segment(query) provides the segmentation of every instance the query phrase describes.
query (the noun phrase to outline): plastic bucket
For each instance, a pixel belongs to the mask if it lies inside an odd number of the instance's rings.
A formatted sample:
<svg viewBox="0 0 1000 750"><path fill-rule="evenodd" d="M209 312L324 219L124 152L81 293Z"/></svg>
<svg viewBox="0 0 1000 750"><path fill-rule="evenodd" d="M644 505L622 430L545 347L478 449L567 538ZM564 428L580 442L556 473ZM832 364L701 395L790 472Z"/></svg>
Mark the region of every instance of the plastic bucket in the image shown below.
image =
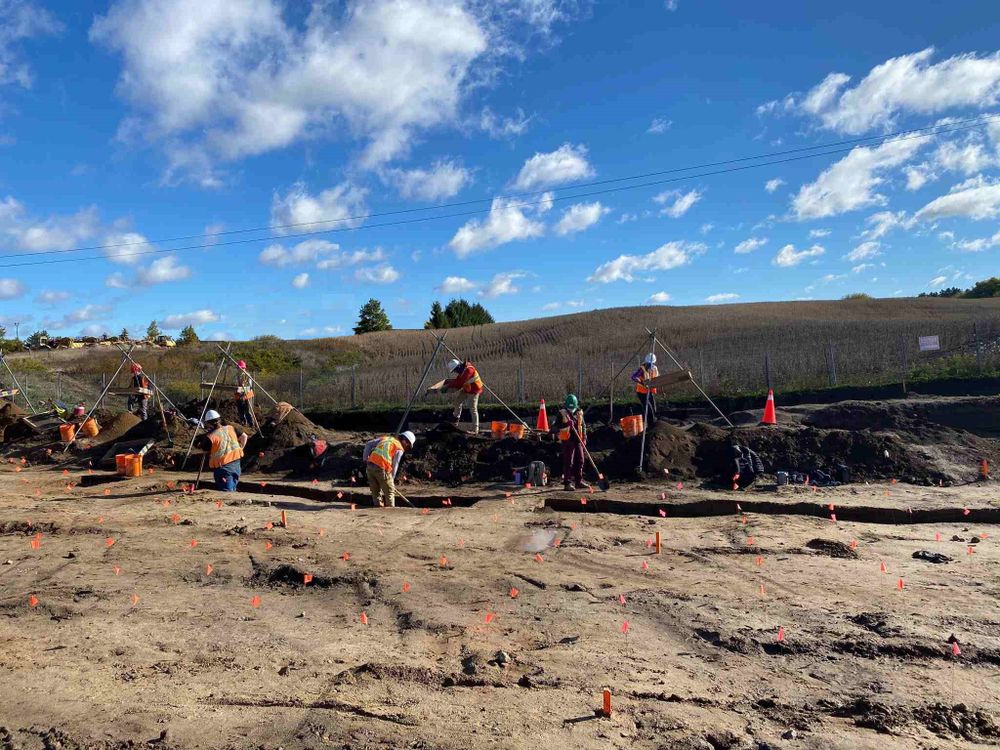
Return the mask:
<svg viewBox="0 0 1000 750"><path fill-rule="evenodd" d="M496 440L504 437L507 431L508 426L506 422L493 421L491 424L491 429L492 435Z"/></svg>
<svg viewBox="0 0 1000 750"><path fill-rule="evenodd" d="M633 437L642 433L644 428L642 416L629 416L621 419L620 422L623 432L626 437Z"/></svg>
<svg viewBox="0 0 1000 750"><path fill-rule="evenodd" d="M82 405L78 405L73 408L73 416L80 417L84 416L86 413L86 408Z"/></svg>
<svg viewBox="0 0 1000 750"><path fill-rule="evenodd" d="M142 465L142 456L129 454L126 466L125 475L129 477L141 477L143 472Z"/></svg>
<svg viewBox="0 0 1000 750"><path fill-rule="evenodd" d="M63 424L59 426L60 437L61 441L67 443L72 442L76 433L76 426L72 424Z"/></svg>
<svg viewBox="0 0 1000 750"><path fill-rule="evenodd" d="M100 433L100 428L95 419L91 417L84 421L81 427L81 432L86 436L91 437L95 437Z"/></svg>
<svg viewBox="0 0 1000 750"><path fill-rule="evenodd" d="M525 425L518 423L511 423L508 427L508 432L511 437L518 440L522 439L525 435Z"/></svg>
<svg viewBox="0 0 1000 750"><path fill-rule="evenodd" d="M115 457L116 470L118 474L125 475L127 466L132 454L116 454Z"/></svg>

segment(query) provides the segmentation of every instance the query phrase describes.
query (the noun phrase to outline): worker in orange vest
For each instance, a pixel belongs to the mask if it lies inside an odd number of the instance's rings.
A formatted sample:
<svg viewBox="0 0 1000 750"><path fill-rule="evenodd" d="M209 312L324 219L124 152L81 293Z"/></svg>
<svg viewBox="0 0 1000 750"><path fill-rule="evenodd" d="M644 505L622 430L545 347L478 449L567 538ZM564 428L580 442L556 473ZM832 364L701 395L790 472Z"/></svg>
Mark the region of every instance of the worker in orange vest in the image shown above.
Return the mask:
<svg viewBox="0 0 1000 750"><path fill-rule="evenodd" d="M478 407L478 400L484 389L483 382L475 366L469 361L462 362L457 359L451 359L447 365L448 371L455 376L445 381L442 390L446 391L450 390L458 392L458 399L453 414L453 421L456 425L460 422L463 406L468 406L472 419L472 434L478 434L480 425Z"/></svg>
<svg viewBox="0 0 1000 750"><path fill-rule="evenodd" d="M363 454L363 460L366 466L366 475L371 489L373 506L394 507L395 489L394 480L404 453L412 448L415 443L415 435L409 431L405 431L396 436L389 435L376 438L367 442Z"/></svg>
<svg viewBox="0 0 1000 750"><path fill-rule="evenodd" d="M655 396L657 392L656 388L648 385L648 381L660 376L656 364L656 356L653 352L646 356L644 361L636 371L632 374L631 379L636 385L635 390L638 401L644 410L647 402L647 397L652 417L656 418L656 401Z"/></svg>
<svg viewBox="0 0 1000 750"><path fill-rule="evenodd" d="M248 438L247 434L240 430L239 434L233 426L223 424L221 415L216 410L208 410L204 416L205 433L197 438L196 446L208 453L208 464L213 473L217 490L235 492L241 475L241 461Z"/></svg>
<svg viewBox="0 0 1000 750"><path fill-rule="evenodd" d="M148 419L148 404L150 395L141 391L150 391L150 380L143 374L142 366L137 363L133 363L131 367L133 393L129 395L127 407L131 412L135 407L135 413L143 420Z"/></svg>
<svg viewBox="0 0 1000 750"><path fill-rule="evenodd" d="M253 382L247 371L246 361L240 360L237 364L238 369L237 378L237 389L235 393L235 399L241 422L245 425L250 427L254 426L252 413L254 396L253 387Z"/></svg>
<svg viewBox="0 0 1000 750"><path fill-rule="evenodd" d="M559 410L549 432L558 434L562 446L564 490L586 490L590 487L583 480L584 456L587 434L583 411L579 406L578 398L573 394L568 394L565 400L563 408Z"/></svg>

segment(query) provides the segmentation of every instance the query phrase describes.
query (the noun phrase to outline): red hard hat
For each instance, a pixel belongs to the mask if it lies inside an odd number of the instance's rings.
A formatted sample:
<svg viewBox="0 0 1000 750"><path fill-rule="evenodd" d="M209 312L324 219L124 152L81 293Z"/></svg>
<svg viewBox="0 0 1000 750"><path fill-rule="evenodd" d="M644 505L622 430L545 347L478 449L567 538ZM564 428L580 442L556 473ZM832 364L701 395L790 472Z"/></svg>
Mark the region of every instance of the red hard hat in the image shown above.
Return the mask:
<svg viewBox="0 0 1000 750"><path fill-rule="evenodd" d="M131 372L134 374L138 373L142 371L142 369L141 365L137 364L133 364L131 368Z"/></svg>
<svg viewBox="0 0 1000 750"><path fill-rule="evenodd" d="M246 368L246 362L243 360L239 360L237 364L238 368L241 369L245 370Z"/></svg>

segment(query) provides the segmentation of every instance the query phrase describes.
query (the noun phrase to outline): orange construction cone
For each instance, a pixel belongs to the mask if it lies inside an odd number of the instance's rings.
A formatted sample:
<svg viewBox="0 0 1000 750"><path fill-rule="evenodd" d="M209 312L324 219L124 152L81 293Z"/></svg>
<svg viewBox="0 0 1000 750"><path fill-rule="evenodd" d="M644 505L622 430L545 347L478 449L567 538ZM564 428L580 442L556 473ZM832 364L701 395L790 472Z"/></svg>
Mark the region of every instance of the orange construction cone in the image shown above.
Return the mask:
<svg viewBox="0 0 1000 750"><path fill-rule="evenodd" d="M763 417L761 424L768 425L777 425L773 389L769 389Z"/></svg>
<svg viewBox="0 0 1000 750"><path fill-rule="evenodd" d="M536 424L536 430L543 432L548 432L550 428L547 416L546 408L544 399L542 398Z"/></svg>

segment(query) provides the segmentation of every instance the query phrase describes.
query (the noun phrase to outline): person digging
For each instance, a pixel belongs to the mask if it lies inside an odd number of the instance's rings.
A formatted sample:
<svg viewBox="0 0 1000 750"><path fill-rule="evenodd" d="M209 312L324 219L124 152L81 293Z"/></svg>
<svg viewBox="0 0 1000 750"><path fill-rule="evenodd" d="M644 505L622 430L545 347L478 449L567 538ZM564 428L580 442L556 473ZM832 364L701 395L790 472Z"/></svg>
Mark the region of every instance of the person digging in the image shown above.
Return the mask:
<svg viewBox="0 0 1000 750"><path fill-rule="evenodd" d="M477 435L479 431L479 421L478 404L479 398L484 389L483 382L476 368L470 361L462 362L457 359L451 359L447 366L449 371L454 377L445 381L442 387L443 392L453 391L458 394L455 408L453 414L453 424L457 426L461 419L463 405L468 407L472 420L472 434Z"/></svg>
<svg viewBox="0 0 1000 750"><path fill-rule="evenodd" d="M196 446L208 454L208 464L213 473L216 489L222 491L235 492L241 475L241 461L248 438L247 434L241 431L238 434L234 427L224 424L221 416L216 410L208 410L204 416L205 434L199 436L196 441Z"/></svg>
<svg viewBox="0 0 1000 750"><path fill-rule="evenodd" d="M563 469L564 491L591 489L583 480L583 472L587 434L583 411L579 406L577 397L573 394L568 394L563 407L559 411L550 429L551 433L557 434L562 445Z"/></svg>
<svg viewBox="0 0 1000 750"><path fill-rule="evenodd" d="M386 507L395 507L395 487L394 480L404 453L412 449L416 439L412 431L405 431L396 436L382 436L367 442L363 454L368 482L371 489L373 506Z"/></svg>

